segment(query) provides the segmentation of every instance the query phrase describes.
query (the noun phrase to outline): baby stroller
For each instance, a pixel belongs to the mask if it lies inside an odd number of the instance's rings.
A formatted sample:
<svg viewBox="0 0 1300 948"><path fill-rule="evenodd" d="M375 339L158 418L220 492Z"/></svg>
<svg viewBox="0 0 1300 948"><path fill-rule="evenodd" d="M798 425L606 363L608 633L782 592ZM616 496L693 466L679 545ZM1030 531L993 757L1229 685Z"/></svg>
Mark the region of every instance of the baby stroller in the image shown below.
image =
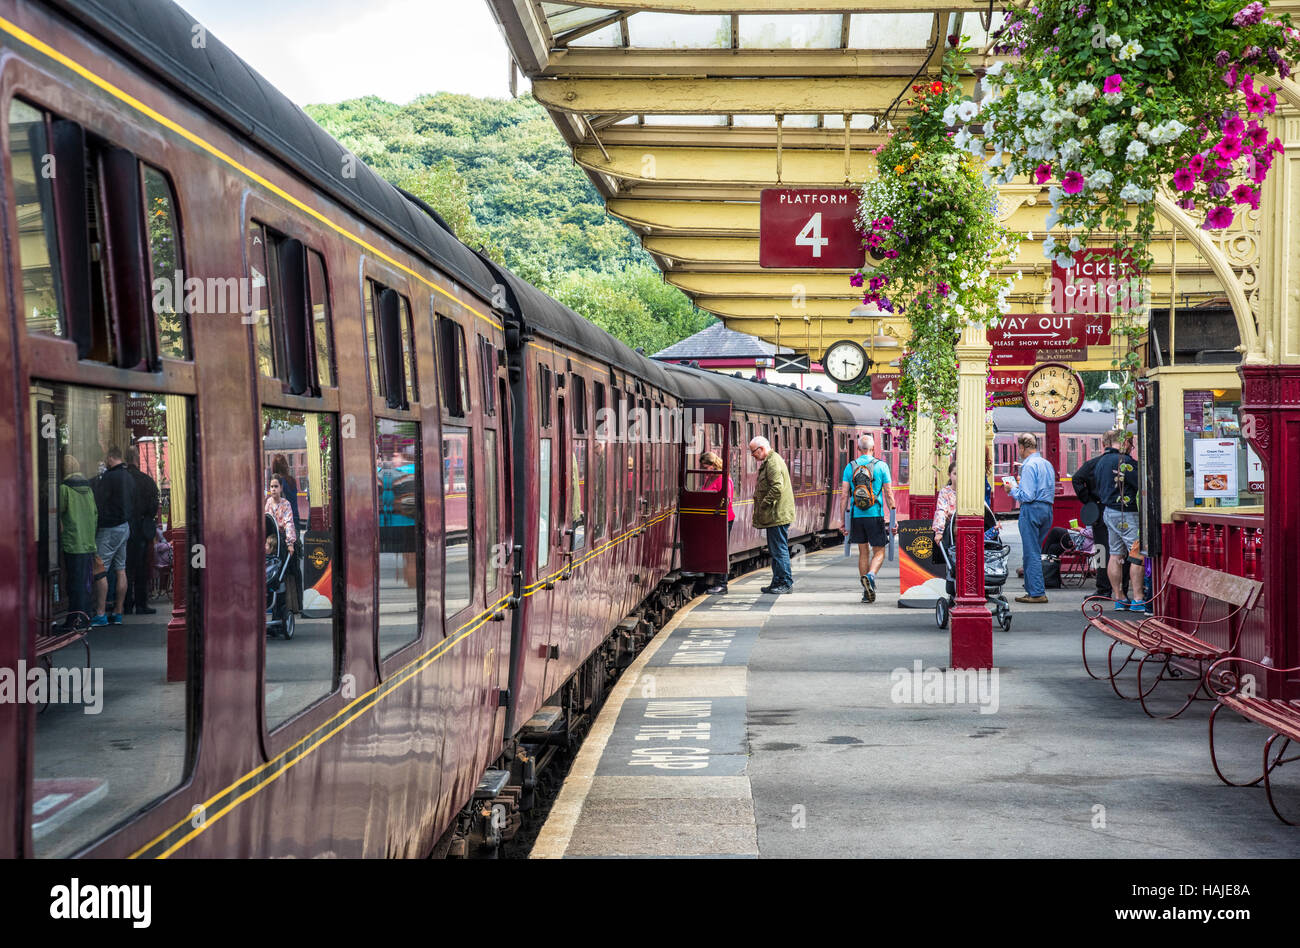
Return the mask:
<svg viewBox="0 0 1300 948"><path fill-rule="evenodd" d="M1012 619L1009 603L1001 590L1008 579L1008 560L1011 547L1003 541L999 535L987 533L996 525L996 518L987 503L985 507L984 569L985 601L992 606L995 619L1003 631L1009 631ZM936 600L935 615L938 628L947 628L955 601L956 587L954 576L955 546L955 516L949 517L943 533L943 541L939 544L947 569L946 589L947 597Z"/></svg>
<svg viewBox="0 0 1300 948"><path fill-rule="evenodd" d="M296 615L288 608L286 577L292 560L283 531L273 516L264 514L265 532L268 551L265 558L266 584L266 629L269 634L279 634L286 640L294 638ZM275 542L270 544L272 537Z"/></svg>

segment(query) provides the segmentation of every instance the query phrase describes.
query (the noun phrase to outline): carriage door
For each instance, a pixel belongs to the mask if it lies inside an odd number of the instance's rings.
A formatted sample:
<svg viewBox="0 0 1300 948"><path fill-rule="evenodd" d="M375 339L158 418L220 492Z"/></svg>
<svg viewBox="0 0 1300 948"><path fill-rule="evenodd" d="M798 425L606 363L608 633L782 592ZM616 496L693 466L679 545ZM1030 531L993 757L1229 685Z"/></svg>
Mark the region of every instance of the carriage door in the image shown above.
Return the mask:
<svg viewBox="0 0 1300 948"><path fill-rule="evenodd" d="M690 572L727 574L729 568L727 540L727 473L730 469L730 447L724 435L730 425L731 403L692 403L683 421L684 449L681 454L679 509L682 570ZM703 468L701 457L707 450L719 455L722 461L722 472L716 472Z"/></svg>

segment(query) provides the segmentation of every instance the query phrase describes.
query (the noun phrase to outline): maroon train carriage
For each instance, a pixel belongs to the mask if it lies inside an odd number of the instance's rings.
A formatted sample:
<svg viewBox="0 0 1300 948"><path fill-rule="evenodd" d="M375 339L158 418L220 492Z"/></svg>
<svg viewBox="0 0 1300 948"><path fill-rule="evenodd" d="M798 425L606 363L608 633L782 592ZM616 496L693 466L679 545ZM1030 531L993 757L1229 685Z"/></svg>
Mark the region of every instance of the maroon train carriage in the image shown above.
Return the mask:
<svg viewBox="0 0 1300 948"><path fill-rule="evenodd" d="M993 408L995 434L993 450L993 509L997 515L1014 515L1019 507L1001 482L1004 475L1019 475L1019 456L1016 438L1022 431L1038 435L1041 446L1045 435L1045 426L1021 407ZM1114 411L1081 411L1060 425L1060 469L1057 474L1067 497L1075 497L1070 477L1088 459L1103 452L1102 436L1114 427L1116 417Z"/></svg>
<svg viewBox="0 0 1300 948"><path fill-rule="evenodd" d="M833 446L862 427L863 415L787 389L676 372L641 357L457 242L435 214L386 185L217 41L194 47L191 18L166 0L0 2L0 146L7 319L0 321L0 377L17 397L0 407L0 501L26 513L0 538L1 610L0 668L79 669L85 645L90 674L78 705L41 698L0 703L0 855L203 856L421 855L495 844L529 805L539 766L583 731L609 677L687 595L676 550L693 550L677 524L682 447L661 421L693 400L720 413L706 422L738 477L737 498L751 495L754 472L735 447L765 430L799 473L798 537L834 536L838 472ZM170 600L109 628L63 630L86 604L63 487L96 474L109 446L139 447L141 471L155 480L175 562ZM302 615L292 640L265 634L262 511L268 476L283 453L295 473ZM729 559L754 563L765 547L743 513Z"/></svg>

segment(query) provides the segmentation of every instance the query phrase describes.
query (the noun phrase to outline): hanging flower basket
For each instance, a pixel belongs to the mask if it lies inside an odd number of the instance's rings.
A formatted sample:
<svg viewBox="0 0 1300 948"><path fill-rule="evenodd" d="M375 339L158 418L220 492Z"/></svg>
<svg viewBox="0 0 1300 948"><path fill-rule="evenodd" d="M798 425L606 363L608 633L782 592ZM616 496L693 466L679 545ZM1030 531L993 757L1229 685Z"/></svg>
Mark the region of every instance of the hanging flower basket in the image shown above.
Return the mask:
<svg viewBox="0 0 1300 948"><path fill-rule="evenodd" d="M1014 261L1018 243L998 222L999 196L980 159L960 146L970 134L964 130L955 137L950 127L961 117L973 117L978 107L971 101L963 102L959 78L968 51L950 36L942 78L912 86L911 116L877 151L877 178L862 185L859 219L869 256L879 262L851 276L851 284L864 290L863 303L907 318L911 335L900 387L889 409L900 427L913 428L918 401L931 409L935 422L937 451L948 452L953 446L958 388L955 343L963 326L971 322L991 324L1007 311L1014 279L995 275Z"/></svg>
<svg viewBox="0 0 1300 948"><path fill-rule="evenodd" d="M1300 53L1300 32L1290 26L1289 16L1271 17L1259 1L1243 6L1239 0L1155 0L1138 4L1088 0L1032 0L1014 7L1000 37L998 51L1014 53L1016 60L993 65L981 82L986 99L968 120L982 122L982 138L969 136L969 147L982 155L985 143L993 148L992 169L1002 183L1020 175L1051 186L1048 228L1065 228L1069 241L1044 240L1044 253L1066 268L1073 262L1071 254L1105 231L1116 249L1130 249L1140 272L1150 269L1156 191L1167 188L1186 210L1203 213L1205 229L1226 229L1244 208L1259 208L1260 191L1281 144L1262 123L1276 108L1276 87Z"/></svg>

